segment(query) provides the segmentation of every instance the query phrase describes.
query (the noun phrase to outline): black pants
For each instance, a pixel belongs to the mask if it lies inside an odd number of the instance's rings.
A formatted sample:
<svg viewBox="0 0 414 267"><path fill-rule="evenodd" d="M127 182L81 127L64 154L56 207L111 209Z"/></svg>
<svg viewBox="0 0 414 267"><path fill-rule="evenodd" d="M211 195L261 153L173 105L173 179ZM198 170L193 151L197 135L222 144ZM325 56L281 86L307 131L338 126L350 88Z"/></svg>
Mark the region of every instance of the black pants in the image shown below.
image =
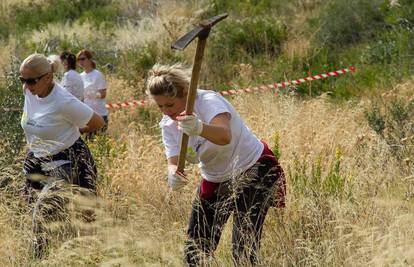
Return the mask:
<svg viewBox="0 0 414 267"><path fill-rule="evenodd" d="M25 159L23 168L26 175L30 175L37 174L49 177L54 177L66 180L68 183L75 184L93 191L96 191L96 185L97 169L90 150L80 137L72 146L52 156L41 158L36 158L32 152L28 153ZM50 170L45 170L42 166L43 164L60 160L70 161L69 162ZM43 188L43 183L27 179L27 186L39 190Z"/></svg>
<svg viewBox="0 0 414 267"><path fill-rule="evenodd" d="M212 254L218 245L223 228L231 213L233 213L233 229L232 233L233 253L234 266L257 263L257 252L260 242L263 224L269 208L275 204L278 188L284 188L284 172L275 158L267 155L262 156L258 162L252 167L234 180L219 184L213 195L207 199L197 197L194 201L189 223L188 234L188 238L185 250L187 264L190 266L199 266L202 254Z"/></svg>

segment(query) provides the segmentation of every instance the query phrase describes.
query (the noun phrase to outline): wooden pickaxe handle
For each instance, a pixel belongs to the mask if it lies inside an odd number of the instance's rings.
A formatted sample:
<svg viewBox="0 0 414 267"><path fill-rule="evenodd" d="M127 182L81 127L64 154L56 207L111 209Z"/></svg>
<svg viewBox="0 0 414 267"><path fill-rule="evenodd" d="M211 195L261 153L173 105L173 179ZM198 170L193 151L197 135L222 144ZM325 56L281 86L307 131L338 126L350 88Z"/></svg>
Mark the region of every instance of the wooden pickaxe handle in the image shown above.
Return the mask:
<svg viewBox="0 0 414 267"><path fill-rule="evenodd" d="M192 115L194 110L195 99L197 94L197 88L200 71L203 58L204 50L206 44L207 38L199 39L197 45L191 79L190 86L187 96L186 105L186 115ZM185 163L186 156L189 138L187 134L183 133L181 141L180 153L179 155L177 171L184 173Z"/></svg>
<svg viewBox="0 0 414 267"><path fill-rule="evenodd" d="M197 88L201 66L202 62L207 39L211 28L217 23L222 20L228 16L227 14L221 14L203 22L198 26L175 42L171 47L175 49L183 50L191 41L198 37L196 52L193 66L192 73L189 90L187 95L186 106L186 115L192 115L194 110L195 99L197 94ZM189 136L183 133L182 137L179 157L178 162L177 171L184 173L186 155L187 151Z"/></svg>

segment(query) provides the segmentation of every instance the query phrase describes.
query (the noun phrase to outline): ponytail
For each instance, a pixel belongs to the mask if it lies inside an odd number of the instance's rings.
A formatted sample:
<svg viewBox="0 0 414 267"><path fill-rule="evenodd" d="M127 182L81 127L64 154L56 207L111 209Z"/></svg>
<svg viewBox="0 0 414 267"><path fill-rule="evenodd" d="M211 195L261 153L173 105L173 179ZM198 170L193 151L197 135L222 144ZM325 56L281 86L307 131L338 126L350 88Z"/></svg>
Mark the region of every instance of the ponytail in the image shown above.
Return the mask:
<svg viewBox="0 0 414 267"><path fill-rule="evenodd" d="M61 61L59 56L57 55L51 55L47 57L49 64L50 64L52 73L54 73L61 72L63 68L62 61Z"/></svg>

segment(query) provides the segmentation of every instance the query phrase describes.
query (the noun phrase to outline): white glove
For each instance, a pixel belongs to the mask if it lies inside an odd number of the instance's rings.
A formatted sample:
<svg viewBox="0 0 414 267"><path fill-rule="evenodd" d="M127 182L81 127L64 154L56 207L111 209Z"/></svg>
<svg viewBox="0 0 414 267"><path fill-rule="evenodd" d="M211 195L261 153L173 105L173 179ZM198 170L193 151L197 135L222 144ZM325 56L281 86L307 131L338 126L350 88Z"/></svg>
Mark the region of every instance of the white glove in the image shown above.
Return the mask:
<svg viewBox="0 0 414 267"><path fill-rule="evenodd" d="M170 167L169 165L168 172L168 184L173 191L177 191L181 189L186 185L188 181L184 174L180 173L181 172L176 171L176 166Z"/></svg>
<svg viewBox="0 0 414 267"><path fill-rule="evenodd" d="M203 129L203 123L195 114L193 115L185 115L179 116L177 117L178 125L178 129L183 132L189 136L197 136L201 134Z"/></svg>

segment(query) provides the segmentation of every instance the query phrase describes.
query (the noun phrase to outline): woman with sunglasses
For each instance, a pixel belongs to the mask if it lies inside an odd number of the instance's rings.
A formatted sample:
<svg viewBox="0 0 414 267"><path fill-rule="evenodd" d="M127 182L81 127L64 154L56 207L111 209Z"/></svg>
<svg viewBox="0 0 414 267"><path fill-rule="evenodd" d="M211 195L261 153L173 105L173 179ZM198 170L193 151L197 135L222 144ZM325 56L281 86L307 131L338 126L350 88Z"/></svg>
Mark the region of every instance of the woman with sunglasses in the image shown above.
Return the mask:
<svg viewBox="0 0 414 267"><path fill-rule="evenodd" d="M200 266L202 255L211 255L217 247L224 225L233 212L233 258L235 266L256 264L262 229L268 209L273 205L277 207L284 207L284 199L285 185L283 171L276 158L265 142L260 141L246 126L238 113L228 101L213 91L197 90L193 115L185 115L186 97L188 92L190 80L190 71L179 65L168 66L156 64L150 72L147 82L147 93L157 104L164 115L160 123L163 141L168 164L167 173L168 184L173 190L177 190L185 186L187 179L185 175L176 171L182 133L190 135L187 160L194 163L199 163L202 178L191 212L187 234L187 241L185 252L186 261L189 266Z"/></svg>
<svg viewBox="0 0 414 267"><path fill-rule="evenodd" d="M104 128L100 130L104 132L107 130L108 120L108 111L106 107L106 93L107 85L104 76L101 72L96 69L96 64L92 58L92 53L88 50L82 50L78 52L76 57L79 65L84 71L80 74L84 84L84 103L90 107L105 120L105 124ZM89 135L89 137L93 137L96 132Z"/></svg>
<svg viewBox="0 0 414 267"><path fill-rule="evenodd" d="M62 87L65 89L81 101L85 100L84 99L84 87L82 79L80 75L76 70L76 56L73 54L66 51L60 54L60 59L64 68L64 74L63 78L61 82Z"/></svg>
<svg viewBox="0 0 414 267"><path fill-rule="evenodd" d="M29 188L42 189L43 184L32 177L54 177L63 179L70 183L95 191L97 171L91 152L80 136L80 132L93 132L103 127L104 123L103 119L89 107L80 101L54 81L53 77L58 65L58 61L54 62L40 54L32 54L23 61L20 67L20 79L23 85L25 99L21 125L25 133L29 150L24 162L24 171L28 178L27 183Z"/></svg>

